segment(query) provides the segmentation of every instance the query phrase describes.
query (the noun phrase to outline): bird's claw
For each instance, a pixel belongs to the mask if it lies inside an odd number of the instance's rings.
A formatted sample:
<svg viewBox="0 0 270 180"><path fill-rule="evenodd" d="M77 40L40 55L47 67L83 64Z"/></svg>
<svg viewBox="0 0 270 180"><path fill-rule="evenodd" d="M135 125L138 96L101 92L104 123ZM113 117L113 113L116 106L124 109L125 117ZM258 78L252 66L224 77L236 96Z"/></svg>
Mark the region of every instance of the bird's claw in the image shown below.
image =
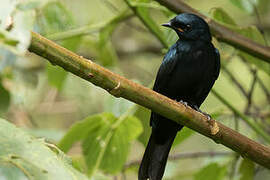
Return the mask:
<svg viewBox="0 0 270 180"><path fill-rule="evenodd" d="M211 115L208 114L204 112L201 112L207 117L207 121L210 121L211 119Z"/></svg>
<svg viewBox="0 0 270 180"><path fill-rule="evenodd" d="M195 106L192 106L195 110L201 113L206 116L207 120L210 121L211 119L211 115L208 114L208 113L201 111L197 105L193 105Z"/></svg>
<svg viewBox="0 0 270 180"><path fill-rule="evenodd" d="M182 104L186 107L188 106L188 103L182 100L181 100L178 102Z"/></svg>

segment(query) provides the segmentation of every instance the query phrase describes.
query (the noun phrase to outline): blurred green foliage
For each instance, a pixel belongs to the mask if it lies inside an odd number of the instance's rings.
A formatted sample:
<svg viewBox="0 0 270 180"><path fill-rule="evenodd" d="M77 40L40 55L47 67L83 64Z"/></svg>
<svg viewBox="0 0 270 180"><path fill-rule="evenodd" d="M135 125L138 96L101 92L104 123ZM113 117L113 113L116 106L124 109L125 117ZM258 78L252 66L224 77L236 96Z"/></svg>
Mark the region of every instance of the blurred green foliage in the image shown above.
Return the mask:
<svg viewBox="0 0 270 180"><path fill-rule="evenodd" d="M56 42L62 46L96 62L117 73L146 86L152 83L163 56L169 46L176 42L177 36L173 31L160 27L176 14L152 0L82 0L78 1L66 0L37 0L19 1L1 0L0 20L0 116L5 119L0 121L0 179L29 179L29 172L35 178L69 179L71 174L78 179L109 179L136 179L137 168L151 131L149 126L150 110L122 99L116 99L103 90L49 63L34 55L27 52L30 41L30 30L33 30ZM221 74L214 88L231 104L269 135L270 129L270 92L270 65L254 57L227 44L219 42L214 37L213 42L220 52L222 64ZM270 30L269 18L270 0L248 0L212 1L186 0L189 5L225 26L263 45L268 45ZM252 179L259 180L263 177L270 177L270 173L252 162L235 156L213 156L199 157L177 158L168 163L164 179L203 180ZM210 94L202 108L220 122L261 143L269 145L249 127L215 96ZM185 127L177 136L171 155L178 155L182 153L228 151L228 149L215 143ZM36 138L6 122L9 121L33 134ZM61 151L52 144L38 138L39 136L58 145ZM45 169L46 159L51 159L51 167ZM51 178L51 172L57 173ZM16 166L23 167L26 171Z"/></svg>
<svg viewBox="0 0 270 180"><path fill-rule="evenodd" d="M0 155L0 159L1 175L0 174L1 179L11 179L11 177L14 179L38 179L42 180L49 179L87 179L87 177L74 169L71 165L71 160L65 155L57 148L52 145L48 144L42 139L36 139L26 133L20 129L17 128L12 124L6 121L7 120L0 119L0 149L1 147ZM54 148L57 152L57 154L51 151L48 147ZM11 175L9 173L10 169L14 170L15 174ZM15 166L18 169L14 169Z"/></svg>

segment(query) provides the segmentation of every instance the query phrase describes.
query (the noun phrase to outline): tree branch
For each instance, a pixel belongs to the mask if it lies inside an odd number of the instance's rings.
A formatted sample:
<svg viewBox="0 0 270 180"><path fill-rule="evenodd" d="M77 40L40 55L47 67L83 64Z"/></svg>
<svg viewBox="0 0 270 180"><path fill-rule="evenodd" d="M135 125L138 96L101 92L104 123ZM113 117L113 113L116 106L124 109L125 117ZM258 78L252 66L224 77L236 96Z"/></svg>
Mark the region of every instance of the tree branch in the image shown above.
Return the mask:
<svg viewBox="0 0 270 180"><path fill-rule="evenodd" d="M38 34L33 32L31 44L29 48L29 51L34 53L49 60L52 64L60 66L66 70L100 87L108 91L108 92L116 97L122 97L152 110L164 116L169 118L178 123L188 127L198 132L203 135L213 139L216 143L220 143L239 153L243 156L252 160L265 167L270 169L270 149L265 146L254 141L225 126L222 124L212 119L210 120L204 115L194 110L188 106L179 103L138 84L137 84L98 65L89 60L77 55L47 39Z"/></svg>
<svg viewBox="0 0 270 180"><path fill-rule="evenodd" d="M176 13L182 13L187 12L196 14L205 19L208 23L213 34L217 39L221 41L229 44L254 56L259 58L264 61L268 63L270 63L270 47L267 47L259 44L233 31L222 25L211 19L200 13L182 1L180 0L155 0L158 2Z"/></svg>

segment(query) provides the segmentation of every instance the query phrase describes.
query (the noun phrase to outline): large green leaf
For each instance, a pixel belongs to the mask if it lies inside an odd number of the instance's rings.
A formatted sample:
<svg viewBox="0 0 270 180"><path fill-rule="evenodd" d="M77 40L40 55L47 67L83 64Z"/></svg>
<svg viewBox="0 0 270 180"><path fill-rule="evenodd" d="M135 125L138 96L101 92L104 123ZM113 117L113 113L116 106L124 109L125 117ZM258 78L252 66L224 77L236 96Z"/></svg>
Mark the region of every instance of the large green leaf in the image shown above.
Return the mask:
<svg viewBox="0 0 270 180"><path fill-rule="evenodd" d="M1 159L0 162L0 179L7 180L28 180L27 176L18 168L9 163L1 162Z"/></svg>
<svg viewBox="0 0 270 180"><path fill-rule="evenodd" d="M37 179L41 180L50 179L62 179L73 180L78 179L83 180L88 178L80 173L72 167L70 159L65 156L61 151L52 145L45 143L43 139L37 139L29 135L25 132L6 121L2 119L0 119L0 160L0 165L1 171L5 172L6 179L11 179L12 176L21 177L23 173L28 179ZM15 174L11 175L8 171L13 171L15 167L17 170L14 171ZM52 147L56 152L54 152L48 147ZM21 172L20 174L18 170Z"/></svg>
<svg viewBox="0 0 270 180"><path fill-rule="evenodd" d="M129 116L123 115L117 118L111 113L105 113L89 117L84 120L73 125L64 137L59 144L60 148L64 151L68 151L74 142L79 141L83 142L82 148L85 156L85 160L88 167L88 174L94 174L98 168L107 173L114 173L119 172L122 168L126 160L128 154L131 141L137 138L141 132L142 128L139 120L133 116Z"/></svg>
<svg viewBox="0 0 270 180"><path fill-rule="evenodd" d="M72 126L61 140L58 145L59 148L64 152L68 152L68 151L72 146L74 143L82 140L87 137L88 132L93 130L91 129L93 129L97 128L102 125L103 122L102 117L105 116L103 117L108 116L105 114L101 114L103 115L98 115L90 116L81 121L78 122L72 125Z"/></svg>
<svg viewBox="0 0 270 180"><path fill-rule="evenodd" d="M226 166L222 166L217 163L211 163L209 164L203 168L198 172L194 175L194 180L223 180L226 175L227 168Z"/></svg>
<svg viewBox="0 0 270 180"><path fill-rule="evenodd" d="M241 163L239 170L240 176L240 180L252 180L254 179L255 171L255 165L252 161L247 159L243 159L243 161Z"/></svg>
<svg viewBox="0 0 270 180"><path fill-rule="evenodd" d="M119 172L122 168L126 160L128 154L130 143L135 138L141 133L142 129L139 121L134 117L129 116L122 119L116 119L112 114L108 114L105 116L103 116L103 124L99 127L89 132L87 137L83 143L83 150L86 158L86 162L89 169L89 173L94 172L98 167L107 173L114 173Z"/></svg>

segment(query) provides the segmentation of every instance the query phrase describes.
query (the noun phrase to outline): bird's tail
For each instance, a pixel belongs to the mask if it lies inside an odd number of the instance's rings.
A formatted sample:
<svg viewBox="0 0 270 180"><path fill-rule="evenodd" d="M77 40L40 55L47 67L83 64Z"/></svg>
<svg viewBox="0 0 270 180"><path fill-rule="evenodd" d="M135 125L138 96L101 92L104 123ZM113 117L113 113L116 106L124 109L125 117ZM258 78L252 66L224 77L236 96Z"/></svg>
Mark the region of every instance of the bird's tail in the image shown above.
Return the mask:
<svg viewBox="0 0 270 180"><path fill-rule="evenodd" d="M160 138L158 132L152 131L152 133L149 140L139 169L138 180L147 180L148 177L151 180L161 180L164 172L169 152L177 133L177 130L173 130L175 131L172 131L168 134L166 134L166 138L162 141L160 143Z"/></svg>

